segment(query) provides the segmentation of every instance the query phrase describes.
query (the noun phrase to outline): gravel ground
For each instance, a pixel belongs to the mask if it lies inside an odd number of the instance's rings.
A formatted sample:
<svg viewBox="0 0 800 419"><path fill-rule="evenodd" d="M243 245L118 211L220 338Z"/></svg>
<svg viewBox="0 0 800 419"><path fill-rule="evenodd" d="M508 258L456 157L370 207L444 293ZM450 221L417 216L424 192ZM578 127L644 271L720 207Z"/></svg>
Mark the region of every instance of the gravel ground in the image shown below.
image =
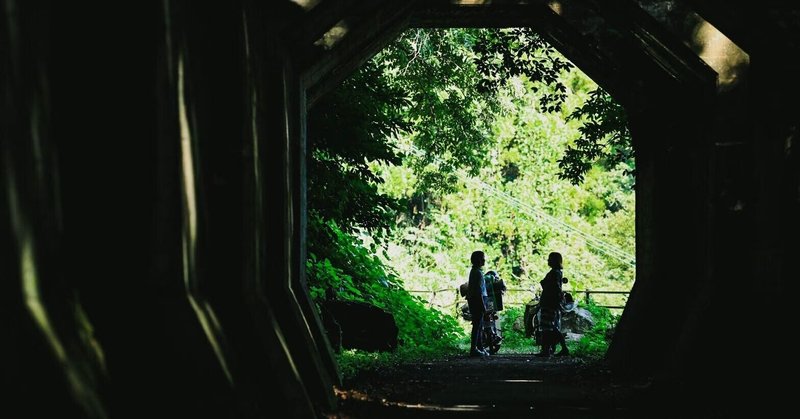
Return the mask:
<svg viewBox="0 0 800 419"><path fill-rule="evenodd" d="M568 418L573 417L636 417L634 400L647 391L647 383L613 383L609 373L599 363L591 364L574 357L539 358L529 354L501 354L485 358L455 357L435 361L401 365L390 369L366 372L345 383L337 392L340 410L329 417L353 418L420 417L509 417L524 416Z"/></svg>

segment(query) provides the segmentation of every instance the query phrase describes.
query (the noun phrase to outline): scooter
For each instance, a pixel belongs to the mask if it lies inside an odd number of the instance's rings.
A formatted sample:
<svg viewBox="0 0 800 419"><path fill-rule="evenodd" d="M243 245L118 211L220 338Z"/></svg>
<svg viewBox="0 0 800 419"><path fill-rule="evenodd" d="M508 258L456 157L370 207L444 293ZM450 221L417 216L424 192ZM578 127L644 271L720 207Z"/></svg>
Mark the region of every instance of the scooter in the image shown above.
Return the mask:
<svg viewBox="0 0 800 419"><path fill-rule="evenodd" d="M497 321L499 318L495 310L490 310L486 312L483 324L483 334L482 336L483 348L480 348L491 354L495 354L499 351L503 339L497 325ZM468 304L464 304L461 308L461 316L466 320L471 321L472 317Z"/></svg>

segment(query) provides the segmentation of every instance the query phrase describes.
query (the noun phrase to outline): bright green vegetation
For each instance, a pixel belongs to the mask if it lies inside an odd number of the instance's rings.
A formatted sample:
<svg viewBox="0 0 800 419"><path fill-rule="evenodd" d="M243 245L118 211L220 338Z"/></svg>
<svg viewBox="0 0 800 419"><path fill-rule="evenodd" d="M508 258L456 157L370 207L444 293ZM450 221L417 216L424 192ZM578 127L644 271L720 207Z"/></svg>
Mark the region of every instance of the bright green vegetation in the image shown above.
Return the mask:
<svg viewBox="0 0 800 419"><path fill-rule="evenodd" d="M418 362L429 359L437 359L456 354L464 354L469 345L469 336L465 334L456 339L456 345L436 348L425 346L401 345L396 352L368 352L357 350L345 350L337 356L340 372L344 380L352 378L359 372L390 369L405 362ZM608 348L612 334L618 320L618 315L613 314L609 309L599 306L593 302L579 304L591 312L595 321L595 326L578 341L567 341L571 356L580 357L585 360L595 360L603 357ZM499 354L530 354L539 350L531 337L525 337L524 328L516 330L513 323L520 323L524 313L524 307L510 307L502 312L499 322L504 338ZM465 328L469 324L461 320Z"/></svg>
<svg viewBox="0 0 800 419"><path fill-rule="evenodd" d="M345 380L351 379L359 373L366 371L372 371L387 370L404 363L417 362L440 359L450 355L461 354L462 356L465 351L452 349L435 352L420 350L412 345L401 345L396 352L369 352L358 350L344 350L336 356L341 376Z"/></svg>
<svg viewBox="0 0 800 419"><path fill-rule="evenodd" d="M574 345L568 345L572 353L576 356L587 358L598 358L603 356L607 350L615 327L619 318L608 309L597 305L592 301L581 305L591 312L595 323L593 329L588 332Z"/></svg>
<svg viewBox="0 0 800 419"><path fill-rule="evenodd" d="M533 290L528 293L508 292L510 303L522 303L533 298L533 291L549 269L545 261L550 251L561 251L565 260L564 274L571 280L566 288L575 290L592 289L630 290L634 273L634 267L606 249L618 249L630 255L634 254L634 199L631 177L625 174L626 166L608 170L597 167L587 172L583 183L575 185L559 177L558 161L567 145L578 136L579 121L565 121L570 111L584 101L591 82L576 72L564 75L568 84L581 89L568 96L561 113L542 113L536 106L538 93L530 83L516 79L510 80L519 90L516 97L505 91L503 99L507 107L495 118L492 137L494 144L488 154L489 161L476 177L460 171L452 192L405 197L414 202L410 215L405 214L389 239L385 262L396 269L408 287L415 289L454 289L466 279L471 251L481 249L487 253L487 269L497 270L510 288ZM387 179L382 188L389 194L414 190L414 169L403 166L386 166L382 172ZM586 239L574 230L596 237L603 244L602 248L587 245Z"/></svg>
<svg viewBox="0 0 800 419"><path fill-rule="evenodd" d="M517 352L528 353L532 352L534 343L533 338L525 336L524 329L518 330L513 329L514 323L524 317L524 307L510 307L502 311L500 324L503 336L503 341L500 352Z"/></svg>
<svg viewBox="0 0 800 419"><path fill-rule="evenodd" d="M567 289L629 290L633 282L634 226L633 159L623 111L612 99L531 31L523 29L410 30L381 52L309 112L308 207L308 284L314 301L330 298L366 301L393 313L400 329L401 348L395 354L368 354L348 350L339 355L339 366L345 376L368 365L379 366L421 357L443 356L464 350L466 322L455 316L456 287L467 279L470 252L482 248L487 254L487 270L497 270L508 285L506 323L521 313L523 303L531 299L547 269L547 252L558 251L564 255ZM532 341L504 326L505 349L532 351ZM452 290L432 296L410 293L406 290ZM583 350L580 343L575 351L597 352L594 345Z"/></svg>
<svg viewBox="0 0 800 419"><path fill-rule="evenodd" d="M589 360L601 358L607 351L613 331L618 321L618 315L613 314L608 308L602 307L590 300L588 303L580 301L579 306L587 310L591 313L595 323L594 327L583 335L579 341L567 341L567 345L572 356L576 356ZM513 324L523 317L524 309L515 307L503 311L502 326L504 341L499 353L525 353L538 352L539 348L534 342L533 338L525 337L524 330L514 330Z"/></svg>
<svg viewBox="0 0 800 419"><path fill-rule="evenodd" d="M316 302L325 297L326 290L335 290L339 299L368 302L393 314L398 327L398 339L407 352L420 355L445 353L455 349L455 343L461 336L461 331L454 317L445 314L437 310L427 308L425 302L418 297L413 296L403 289L401 280L375 256L355 238L344 232L332 221L323 224L317 221L316 225L325 231L317 233L326 235L326 240L332 243L325 259L321 258L311 252L307 265L311 296Z"/></svg>

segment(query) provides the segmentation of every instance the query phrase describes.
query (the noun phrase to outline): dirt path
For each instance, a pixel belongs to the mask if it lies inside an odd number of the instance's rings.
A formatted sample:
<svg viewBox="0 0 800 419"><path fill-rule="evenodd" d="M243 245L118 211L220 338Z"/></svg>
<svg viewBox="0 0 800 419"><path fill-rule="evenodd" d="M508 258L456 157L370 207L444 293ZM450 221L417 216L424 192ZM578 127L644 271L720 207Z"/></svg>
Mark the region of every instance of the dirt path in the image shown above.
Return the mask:
<svg viewBox="0 0 800 419"><path fill-rule="evenodd" d="M530 354L499 354L488 358L455 357L438 361L403 365L391 370L365 373L348 382L337 392L340 402L340 411L336 417L371 418L404 417L513 417L524 416L569 418L636 417L633 400L645 390L645 386L633 384L620 385L612 383L607 372L597 365L590 365L577 358L538 358Z"/></svg>

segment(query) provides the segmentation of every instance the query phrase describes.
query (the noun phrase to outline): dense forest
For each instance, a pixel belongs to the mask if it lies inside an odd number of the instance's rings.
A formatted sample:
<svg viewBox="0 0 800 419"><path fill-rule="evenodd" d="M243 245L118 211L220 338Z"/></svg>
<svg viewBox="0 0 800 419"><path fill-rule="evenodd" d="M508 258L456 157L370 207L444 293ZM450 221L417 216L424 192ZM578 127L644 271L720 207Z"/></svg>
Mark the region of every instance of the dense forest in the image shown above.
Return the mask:
<svg viewBox="0 0 800 419"><path fill-rule="evenodd" d="M465 334L452 308L456 287L466 279L471 251L481 249L487 253L487 270L498 270L510 289L528 290L507 295L511 304L530 300L547 269L547 253L558 250L565 256L565 274L572 289L629 290L634 280L634 162L624 112L605 92L529 29L474 29L414 30L404 33L309 111L308 202L308 284L314 301L333 298L368 302L393 313L399 326L402 351L415 354L436 353L454 349ZM454 291L437 295L413 294L407 290L444 290Z"/></svg>

